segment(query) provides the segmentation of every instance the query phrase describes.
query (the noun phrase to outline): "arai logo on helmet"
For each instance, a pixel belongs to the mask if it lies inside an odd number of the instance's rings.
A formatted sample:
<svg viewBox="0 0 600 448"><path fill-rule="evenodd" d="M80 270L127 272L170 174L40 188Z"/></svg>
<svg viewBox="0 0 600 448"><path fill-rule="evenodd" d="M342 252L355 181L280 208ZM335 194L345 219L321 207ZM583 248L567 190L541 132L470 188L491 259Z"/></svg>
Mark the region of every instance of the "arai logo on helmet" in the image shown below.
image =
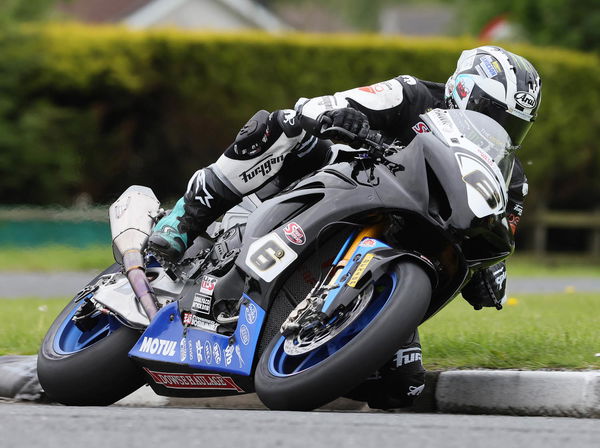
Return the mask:
<svg viewBox="0 0 600 448"><path fill-rule="evenodd" d="M531 93L523 91L519 91L515 93L514 98L517 104L525 108L534 108L537 102L535 97Z"/></svg>

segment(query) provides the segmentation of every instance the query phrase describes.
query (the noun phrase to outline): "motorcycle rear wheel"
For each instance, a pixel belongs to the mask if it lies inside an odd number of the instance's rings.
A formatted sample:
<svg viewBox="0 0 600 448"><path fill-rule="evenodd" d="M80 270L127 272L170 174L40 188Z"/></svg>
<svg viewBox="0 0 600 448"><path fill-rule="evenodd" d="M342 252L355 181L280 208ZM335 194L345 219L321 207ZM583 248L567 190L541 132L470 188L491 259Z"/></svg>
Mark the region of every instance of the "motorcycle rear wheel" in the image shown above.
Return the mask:
<svg viewBox="0 0 600 448"><path fill-rule="evenodd" d="M362 382L392 357L397 349L402 345L420 323L429 305L432 288L430 279L422 266L410 260L401 260L375 282L379 289L383 289L379 296L373 298L369 306L361 311L367 320L364 328L355 334L348 336L349 332L339 335L312 353L296 356L286 354L284 348L285 338L279 334L275 336L261 356L255 372L255 389L262 402L271 409L308 411L317 408L343 395Z"/></svg>
<svg viewBox="0 0 600 448"><path fill-rule="evenodd" d="M128 358L128 353L140 336L140 332L126 327L110 317L100 317L95 326L87 331L83 331L75 326L71 319L83 302L71 300L55 320L48 331L39 350L37 366L38 376L41 385L50 400L67 405L86 406L102 406L109 405L123 398L142 386L145 382L142 371ZM93 284L102 275L117 272L120 268L116 263L87 284Z"/></svg>

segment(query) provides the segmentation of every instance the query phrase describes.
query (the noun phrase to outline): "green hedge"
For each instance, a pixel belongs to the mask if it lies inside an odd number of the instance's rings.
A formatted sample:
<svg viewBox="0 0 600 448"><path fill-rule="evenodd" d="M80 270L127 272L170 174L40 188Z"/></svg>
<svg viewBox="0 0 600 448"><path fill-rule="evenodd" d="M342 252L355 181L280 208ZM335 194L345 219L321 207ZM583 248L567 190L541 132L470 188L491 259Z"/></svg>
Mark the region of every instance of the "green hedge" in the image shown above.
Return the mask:
<svg viewBox="0 0 600 448"><path fill-rule="evenodd" d="M175 197L182 191L192 171L215 160L247 118L257 110L291 107L299 96L310 97L379 81L404 73L443 83L454 69L460 50L479 45L475 41L464 39L408 39L367 36L232 34L188 33L173 31L134 32L112 27L95 28L63 25L24 29L0 36L0 199L1 203L68 204L80 193L88 193L95 202L109 202L132 182L152 186L160 197ZM543 76L544 96L537 125L532 129L522 153L534 192L551 205L589 207L600 199L598 184L600 125L600 65L597 56L552 49L509 47L531 60Z"/></svg>

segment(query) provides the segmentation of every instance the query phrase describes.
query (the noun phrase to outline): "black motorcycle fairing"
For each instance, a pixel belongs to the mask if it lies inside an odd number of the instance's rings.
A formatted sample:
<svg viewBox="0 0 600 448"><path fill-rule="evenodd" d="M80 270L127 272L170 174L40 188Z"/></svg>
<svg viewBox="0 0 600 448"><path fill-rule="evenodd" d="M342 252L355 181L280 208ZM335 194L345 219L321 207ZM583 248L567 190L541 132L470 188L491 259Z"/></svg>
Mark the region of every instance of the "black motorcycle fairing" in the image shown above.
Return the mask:
<svg viewBox="0 0 600 448"><path fill-rule="evenodd" d="M430 218L436 222L460 244L466 259L473 265L492 264L510 255L514 249L514 238L504 213L490 215L480 218L475 215L466 198L466 183L456 162L457 156L467 151L460 148L449 148L431 133L425 133L417 136L409 146L391 158L395 162L404 165L407 171L411 169L410 164L411 159L424 159L426 164L426 175L428 179L428 213ZM438 183L440 188L436 190ZM506 206L504 202L502 209Z"/></svg>

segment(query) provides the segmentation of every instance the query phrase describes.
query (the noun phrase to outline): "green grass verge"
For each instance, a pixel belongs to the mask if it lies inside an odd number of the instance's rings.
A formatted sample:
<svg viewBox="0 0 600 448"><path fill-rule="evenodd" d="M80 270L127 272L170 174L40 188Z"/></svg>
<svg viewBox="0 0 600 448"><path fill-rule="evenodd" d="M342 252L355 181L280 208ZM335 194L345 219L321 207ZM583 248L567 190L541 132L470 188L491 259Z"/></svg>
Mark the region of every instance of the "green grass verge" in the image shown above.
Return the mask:
<svg viewBox="0 0 600 448"><path fill-rule="evenodd" d="M0 355L25 355L37 353L40 345L49 327L59 313L69 301L65 298L47 299L26 298L28 299L0 299Z"/></svg>
<svg viewBox="0 0 600 448"><path fill-rule="evenodd" d="M525 295L513 298L503 311L488 309L475 312L466 302L459 298L422 326L421 331L425 366L429 369L471 368L520 369L600 369L600 358L595 356L600 350L600 297L592 294L554 294L550 295ZM47 329L68 299L0 299L0 355L36 353Z"/></svg>
<svg viewBox="0 0 600 448"><path fill-rule="evenodd" d="M424 355L424 364L429 369L467 368L522 369L600 369L600 357L595 356L600 350L600 297L594 294L524 294L509 299L503 310L487 309L475 311L460 297L423 325L420 331Z"/></svg>
<svg viewBox="0 0 600 448"><path fill-rule="evenodd" d="M25 271L71 271L102 270L114 263L111 246L107 245L93 246L82 248L77 248L66 246L44 246L33 248L0 248L0 270Z"/></svg>
<svg viewBox="0 0 600 448"><path fill-rule="evenodd" d="M110 245L79 248L60 246L44 246L37 248L0 248L0 270L27 271L59 271L102 270L114 262ZM600 277L600 260L587 257L570 255L554 255L541 258L525 254L518 254L511 257L508 262L509 276L587 276Z"/></svg>
<svg viewBox="0 0 600 448"><path fill-rule="evenodd" d="M600 259L588 256L569 254L554 254L541 257L525 253L516 253L507 260L508 275L532 277L551 276L597 277L600 277Z"/></svg>

